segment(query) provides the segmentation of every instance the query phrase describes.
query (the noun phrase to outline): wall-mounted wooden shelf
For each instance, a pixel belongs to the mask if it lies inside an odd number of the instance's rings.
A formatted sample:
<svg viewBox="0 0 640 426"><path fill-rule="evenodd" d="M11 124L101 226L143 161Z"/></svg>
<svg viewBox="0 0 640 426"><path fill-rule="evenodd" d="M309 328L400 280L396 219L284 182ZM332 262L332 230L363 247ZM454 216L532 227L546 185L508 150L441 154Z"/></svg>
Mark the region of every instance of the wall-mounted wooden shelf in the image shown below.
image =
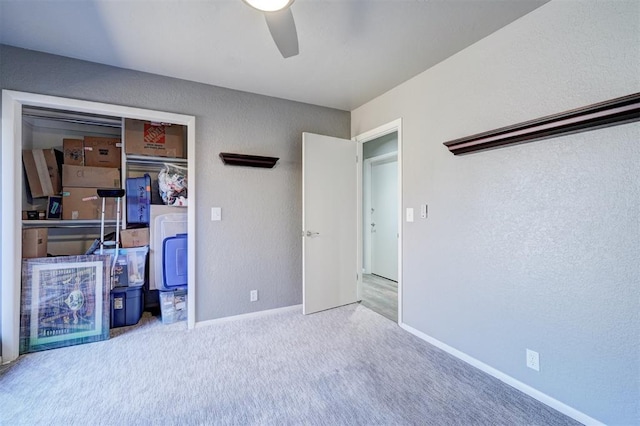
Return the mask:
<svg viewBox="0 0 640 426"><path fill-rule="evenodd" d="M265 168L273 168L278 160L280 158L260 156L240 154L228 153L221 152L219 155L222 160L224 164L228 165L243 166Z"/></svg>
<svg viewBox="0 0 640 426"><path fill-rule="evenodd" d="M630 95L572 110L477 134L445 142L444 145L455 155L464 154L503 147L568 134L591 130L640 120L640 92Z"/></svg>

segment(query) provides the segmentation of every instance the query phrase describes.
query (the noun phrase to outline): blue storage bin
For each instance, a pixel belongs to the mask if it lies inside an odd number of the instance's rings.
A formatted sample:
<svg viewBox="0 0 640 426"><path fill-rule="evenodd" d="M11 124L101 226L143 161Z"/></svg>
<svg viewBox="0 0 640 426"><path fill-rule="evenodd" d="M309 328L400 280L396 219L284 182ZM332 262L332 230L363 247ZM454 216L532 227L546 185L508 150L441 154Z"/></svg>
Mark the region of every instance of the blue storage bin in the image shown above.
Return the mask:
<svg viewBox="0 0 640 426"><path fill-rule="evenodd" d="M112 328L134 325L138 323L142 315L143 309L143 298L142 287L117 287L111 290L111 310L110 319Z"/></svg>
<svg viewBox="0 0 640 426"><path fill-rule="evenodd" d="M162 288L157 288L160 290L172 290L181 287L186 287L188 282L187 275L187 234L179 234L175 236L165 238L163 242L163 267Z"/></svg>
<svg viewBox="0 0 640 426"><path fill-rule="evenodd" d="M131 224L149 224L150 220L151 188L151 181L149 173L144 175L145 176L126 179L126 190L127 212L127 222Z"/></svg>

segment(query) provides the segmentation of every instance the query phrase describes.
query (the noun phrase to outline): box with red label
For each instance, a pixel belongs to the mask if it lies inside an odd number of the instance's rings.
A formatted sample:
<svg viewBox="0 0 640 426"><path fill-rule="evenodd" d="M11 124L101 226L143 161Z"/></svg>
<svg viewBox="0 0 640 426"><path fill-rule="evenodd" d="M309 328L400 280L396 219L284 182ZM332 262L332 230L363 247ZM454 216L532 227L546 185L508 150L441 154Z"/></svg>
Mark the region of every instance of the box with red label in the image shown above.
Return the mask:
<svg viewBox="0 0 640 426"><path fill-rule="evenodd" d="M122 144L120 138L85 136L83 141L84 151L84 166L120 168L121 164L121 150Z"/></svg>
<svg viewBox="0 0 640 426"><path fill-rule="evenodd" d="M181 125L162 124L130 119L125 119L125 150L126 154L155 156L177 158L186 158L185 139L186 127Z"/></svg>
<svg viewBox="0 0 640 426"><path fill-rule="evenodd" d="M102 200L97 194L97 188L68 187L64 187L62 194L62 218L65 220L97 220L101 219ZM116 198L106 198L105 209L105 219L116 219Z"/></svg>

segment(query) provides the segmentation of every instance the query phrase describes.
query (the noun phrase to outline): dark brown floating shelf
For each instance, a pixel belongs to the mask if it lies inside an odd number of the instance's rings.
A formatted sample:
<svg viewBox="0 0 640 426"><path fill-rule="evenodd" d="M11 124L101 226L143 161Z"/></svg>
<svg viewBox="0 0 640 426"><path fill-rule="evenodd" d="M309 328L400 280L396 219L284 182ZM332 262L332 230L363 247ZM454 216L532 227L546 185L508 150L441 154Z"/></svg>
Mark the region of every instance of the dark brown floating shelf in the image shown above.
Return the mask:
<svg viewBox="0 0 640 426"><path fill-rule="evenodd" d="M630 95L545 117L445 142L443 143L455 155L463 154L508 146L568 134L591 130L640 120L640 92Z"/></svg>
<svg viewBox="0 0 640 426"><path fill-rule="evenodd" d="M228 165L243 166L265 168L273 168L279 158L273 157L260 156L240 154L228 153L221 152L219 155L222 160L224 164Z"/></svg>

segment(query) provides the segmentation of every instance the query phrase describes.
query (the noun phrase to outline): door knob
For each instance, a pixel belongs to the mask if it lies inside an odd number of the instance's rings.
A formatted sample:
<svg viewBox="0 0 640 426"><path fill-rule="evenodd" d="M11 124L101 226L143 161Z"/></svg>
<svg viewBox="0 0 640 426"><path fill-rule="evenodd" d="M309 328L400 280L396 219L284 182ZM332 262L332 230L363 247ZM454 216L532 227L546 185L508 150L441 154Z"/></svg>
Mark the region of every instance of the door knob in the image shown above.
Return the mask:
<svg viewBox="0 0 640 426"><path fill-rule="evenodd" d="M319 232L306 231L306 235L307 237L311 237L319 235Z"/></svg>

